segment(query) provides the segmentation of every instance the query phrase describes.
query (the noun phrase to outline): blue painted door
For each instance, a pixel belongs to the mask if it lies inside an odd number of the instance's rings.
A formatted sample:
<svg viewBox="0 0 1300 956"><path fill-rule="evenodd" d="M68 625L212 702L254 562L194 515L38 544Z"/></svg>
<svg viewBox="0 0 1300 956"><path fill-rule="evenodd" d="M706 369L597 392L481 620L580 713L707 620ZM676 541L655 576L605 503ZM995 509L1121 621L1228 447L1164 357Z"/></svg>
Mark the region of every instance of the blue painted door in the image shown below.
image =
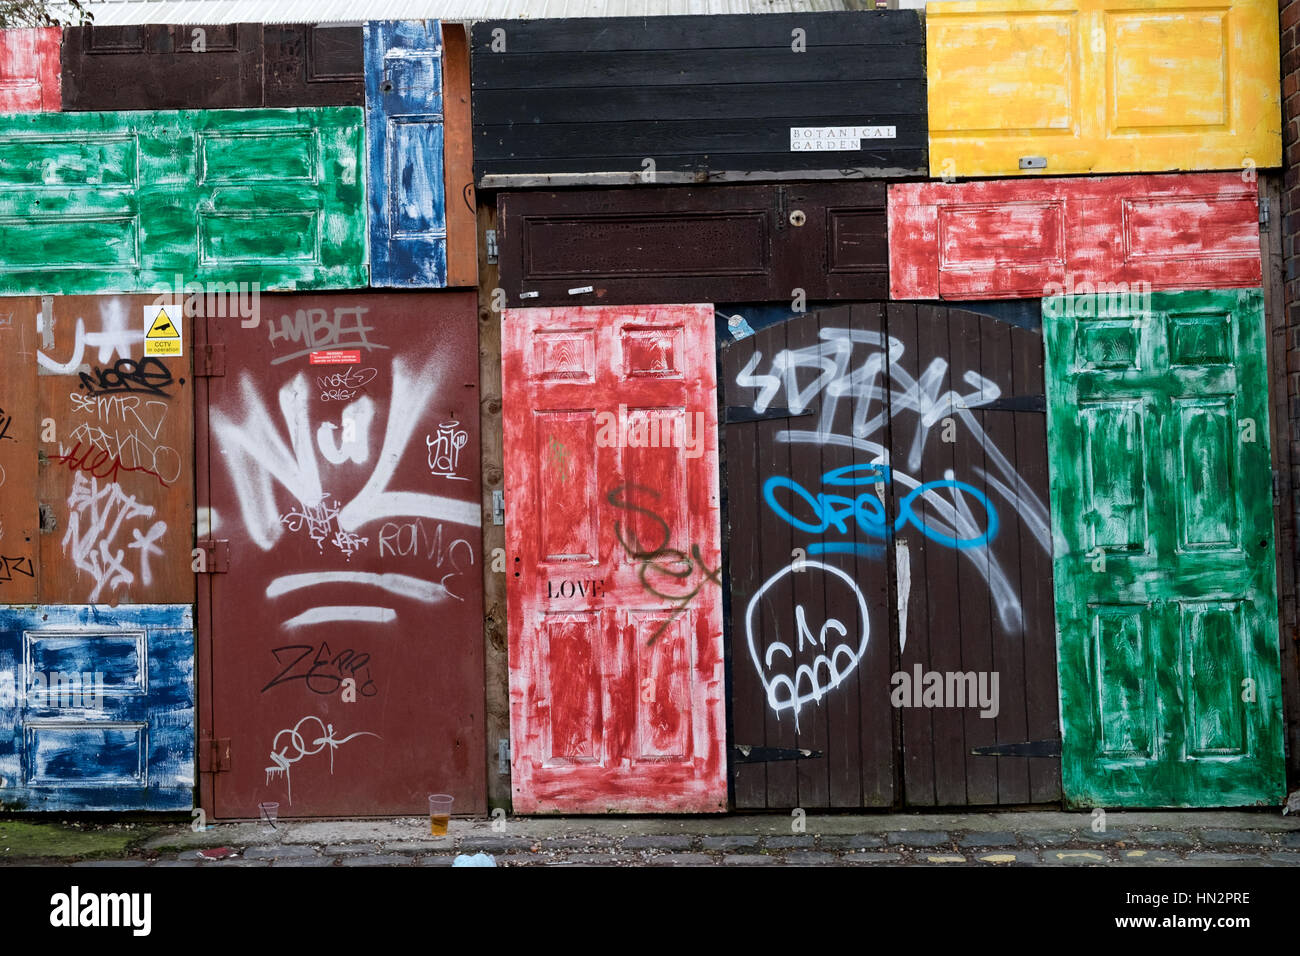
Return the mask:
<svg viewBox="0 0 1300 956"><path fill-rule="evenodd" d="M366 131L369 166L368 194L371 283L375 287L444 288L447 271L441 29L438 21L368 22L365 26Z"/></svg>
<svg viewBox="0 0 1300 956"><path fill-rule="evenodd" d="M193 609L186 605L136 605L113 608L90 606L0 607L0 810L184 810L193 807L195 706Z"/></svg>

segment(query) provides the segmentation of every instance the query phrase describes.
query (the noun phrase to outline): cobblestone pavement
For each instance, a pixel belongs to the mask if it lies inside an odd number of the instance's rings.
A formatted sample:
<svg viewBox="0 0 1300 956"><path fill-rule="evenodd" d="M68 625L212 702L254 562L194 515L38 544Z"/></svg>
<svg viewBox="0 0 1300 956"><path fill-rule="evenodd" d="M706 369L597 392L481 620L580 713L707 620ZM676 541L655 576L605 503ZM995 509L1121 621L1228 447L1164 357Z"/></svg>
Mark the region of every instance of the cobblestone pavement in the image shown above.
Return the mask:
<svg viewBox="0 0 1300 956"><path fill-rule="evenodd" d="M196 832L182 824L156 835L125 859L73 862L73 866L223 867L228 866L450 866L457 854L489 853L498 866L993 866L1283 866L1300 864L1300 819L1262 812L1184 812L1108 813L1104 830L1094 832L1090 814L1029 812L864 816L806 816L804 833L793 832L792 818L777 815L676 819L654 818L545 818L486 820L453 820L449 837L432 838L423 819L284 822L272 833L258 823L217 824Z"/></svg>

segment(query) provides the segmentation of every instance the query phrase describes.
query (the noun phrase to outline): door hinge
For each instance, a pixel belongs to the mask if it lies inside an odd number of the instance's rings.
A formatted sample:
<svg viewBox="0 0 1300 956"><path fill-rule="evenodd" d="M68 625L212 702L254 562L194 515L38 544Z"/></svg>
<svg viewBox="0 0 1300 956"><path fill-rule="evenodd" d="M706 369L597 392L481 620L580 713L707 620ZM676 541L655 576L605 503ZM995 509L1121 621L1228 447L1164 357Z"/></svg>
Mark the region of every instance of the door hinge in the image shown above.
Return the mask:
<svg viewBox="0 0 1300 956"><path fill-rule="evenodd" d="M806 749L775 748L736 744L734 748L733 763L754 763L804 759L813 759L823 757L822 752Z"/></svg>
<svg viewBox="0 0 1300 956"><path fill-rule="evenodd" d="M486 260L488 264L494 264L498 263L498 255L497 232L495 229L487 229L485 232Z"/></svg>
<svg viewBox="0 0 1300 956"><path fill-rule="evenodd" d="M510 776L511 762L510 743L508 739L504 738L499 738L498 743L498 771L499 775L506 776Z"/></svg>
<svg viewBox="0 0 1300 956"><path fill-rule="evenodd" d="M500 489L494 489L492 493L492 519L494 525L504 525L505 513L505 508L504 491Z"/></svg>
<svg viewBox="0 0 1300 956"><path fill-rule="evenodd" d="M1277 469L1272 469L1273 500L1276 505L1281 499L1281 472Z"/></svg>
<svg viewBox="0 0 1300 956"><path fill-rule="evenodd" d="M231 768L231 738L222 738L202 737L199 742L198 755L199 773L210 773L229 772Z"/></svg>
<svg viewBox="0 0 1300 956"><path fill-rule="evenodd" d="M818 413L818 408L810 408L797 412L787 407L769 407L762 412L757 412L747 406L727 406L724 413L724 424L734 424L812 416Z"/></svg>
<svg viewBox="0 0 1300 956"><path fill-rule="evenodd" d="M968 408L977 411L1046 412L1046 401L1045 394L1037 393L1031 394L1003 396L984 403L968 404L958 401L954 407L963 408Z"/></svg>
<svg viewBox="0 0 1300 956"><path fill-rule="evenodd" d="M45 503L38 503L39 529L40 533L50 533L56 530L57 526L57 519L53 507Z"/></svg>
<svg viewBox="0 0 1300 956"><path fill-rule="evenodd" d="M1057 739L1046 740L1034 741L977 747L971 751L972 755L983 756L1008 757L1061 757L1061 741Z"/></svg>
<svg viewBox="0 0 1300 956"><path fill-rule="evenodd" d="M195 573L226 573L229 569L229 541L225 539L205 539L196 541L195 549L203 554L203 565L201 570Z"/></svg>
<svg viewBox="0 0 1300 956"><path fill-rule="evenodd" d="M226 345L222 343L209 343L195 347L194 375L205 377L220 377L226 375Z"/></svg>
<svg viewBox="0 0 1300 956"><path fill-rule="evenodd" d="M1261 231L1268 231L1270 216L1269 198L1266 196L1259 197L1259 226Z"/></svg>

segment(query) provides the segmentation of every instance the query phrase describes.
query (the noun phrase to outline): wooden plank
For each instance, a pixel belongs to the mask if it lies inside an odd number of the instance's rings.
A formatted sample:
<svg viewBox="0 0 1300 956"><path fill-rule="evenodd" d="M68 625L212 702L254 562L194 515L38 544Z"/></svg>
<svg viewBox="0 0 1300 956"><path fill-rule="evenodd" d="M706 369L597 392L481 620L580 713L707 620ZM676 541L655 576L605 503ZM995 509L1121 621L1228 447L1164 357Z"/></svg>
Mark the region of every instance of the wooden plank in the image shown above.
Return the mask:
<svg viewBox="0 0 1300 956"><path fill-rule="evenodd" d="M961 0L928 4L926 14L931 175L952 177L1166 171L1181 169L1238 169L1246 158L1258 168L1281 166L1278 7L1269 0L1230 0L1215 9L1187 8L1176 0ZM1039 157L1045 164L1022 170L1024 157Z"/></svg>
<svg viewBox="0 0 1300 956"><path fill-rule="evenodd" d="M476 285L478 281L477 231L475 217L476 198L472 166L472 127L470 111L470 74L468 41L464 24L443 23L443 37L445 142L444 165L447 241L447 285L451 287Z"/></svg>
<svg viewBox="0 0 1300 956"><path fill-rule="evenodd" d="M0 305L0 604L35 604L38 599L41 554L38 482L38 458L41 429L37 391L37 351L40 344L40 298L5 299Z"/></svg>
<svg viewBox="0 0 1300 956"><path fill-rule="evenodd" d="M443 77L441 29L437 21L425 21L368 21L365 26L368 182L370 281L373 286L399 288L435 288L447 285L447 196L444 175Z"/></svg>
<svg viewBox="0 0 1300 956"><path fill-rule="evenodd" d="M786 301L803 288L806 299L881 298L887 285L887 237L881 184L865 182L850 184L804 184L710 188L673 187L649 191L593 190L501 194L499 201L502 284L509 304L648 303L671 301Z"/></svg>
<svg viewBox="0 0 1300 956"><path fill-rule="evenodd" d="M61 74L59 60L62 31L56 27L0 30L0 112L41 112L58 111L61 107Z"/></svg>
<svg viewBox="0 0 1300 956"><path fill-rule="evenodd" d="M514 570L506 565L504 527L486 517L494 514L493 492L506 493L503 457L501 359L501 316L494 293L498 280L498 265L487 260L487 243L478 242L478 315L480 402L480 427L483 523L483 545L484 641L486 690L487 794L489 807L511 808L510 773L500 771L500 742L510 740L506 576ZM477 220L480 233L496 227L496 208L487 205L479 207Z"/></svg>
<svg viewBox="0 0 1300 956"><path fill-rule="evenodd" d="M1097 282L1127 292L1129 286L1143 281L1156 290L1258 286L1260 279L1258 204L1254 184L1227 173L959 183L894 184L889 191L889 217L891 297L903 299L1000 299L1095 291Z"/></svg>
<svg viewBox="0 0 1300 956"><path fill-rule="evenodd" d="M475 24L472 34L476 180L480 186L504 186L503 176L567 176L574 184L616 170L651 171L640 182L666 182L687 173L699 180L743 174L769 178L796 170L815 177L916 174L924 167L927 132L920 22L913 10L768 16L746 23L734 17L655 17L608 21L488 21ZM851 133L837 139L833 149L796 149L792 129L810 127L881 127L863 136Z"/></svg>
<svg viewBox="0 0 1300 956"><path fill-rule="evenodd" d="M0 234L0 294L41 294L56 284L63 294L93 294L171 289L176 279L257 284L261 291L289 288L346 288L366 284L361 109L341 107L297 110L237 110L157 112L9 114L0 117L0 214L10 222Z"/></svg>

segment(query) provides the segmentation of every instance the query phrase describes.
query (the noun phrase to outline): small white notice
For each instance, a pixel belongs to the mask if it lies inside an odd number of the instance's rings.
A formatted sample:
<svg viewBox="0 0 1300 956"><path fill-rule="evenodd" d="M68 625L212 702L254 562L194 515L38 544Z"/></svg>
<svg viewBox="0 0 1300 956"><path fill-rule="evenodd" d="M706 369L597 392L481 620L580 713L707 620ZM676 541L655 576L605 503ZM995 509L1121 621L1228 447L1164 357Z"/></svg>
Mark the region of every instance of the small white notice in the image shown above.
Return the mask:
<svg viewBox="0 0 1300 956"><path fill-rule="evenodd" d="M790 151L848 151L861 150L861 140L896 139L896 126L840 126L836 127L790 127Z"/></svg>

